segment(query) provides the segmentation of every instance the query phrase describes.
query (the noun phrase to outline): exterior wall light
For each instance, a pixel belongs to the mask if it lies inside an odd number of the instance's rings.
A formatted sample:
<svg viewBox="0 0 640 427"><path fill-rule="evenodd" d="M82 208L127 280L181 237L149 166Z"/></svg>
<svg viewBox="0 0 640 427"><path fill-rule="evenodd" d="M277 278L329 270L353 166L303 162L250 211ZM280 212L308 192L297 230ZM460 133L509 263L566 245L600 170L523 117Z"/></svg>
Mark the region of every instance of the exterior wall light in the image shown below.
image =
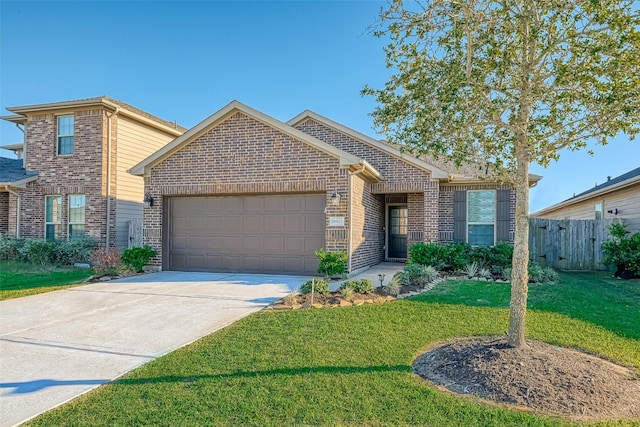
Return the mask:
<svg viewBox="0 0 640 427"><path fill-rule="evenodd" d="M334 206L338 206L340 202L341 196L336 189L331 195L330 197L331 205Z"/></svg>
<svg viewBox="0 0 640 427"><path fill-rule="evenodd" d="M616 208L617 209L608 210L607 213L614 214L614 215L618 215L618 209Z"/></svg>
<svg viewBox="0 0 640 427"><path fill-rule="evenodd" d="M154 198L148 193L146 193L144 197L143 204L144 208L147 209L151 208L154 204Z"/></svg>

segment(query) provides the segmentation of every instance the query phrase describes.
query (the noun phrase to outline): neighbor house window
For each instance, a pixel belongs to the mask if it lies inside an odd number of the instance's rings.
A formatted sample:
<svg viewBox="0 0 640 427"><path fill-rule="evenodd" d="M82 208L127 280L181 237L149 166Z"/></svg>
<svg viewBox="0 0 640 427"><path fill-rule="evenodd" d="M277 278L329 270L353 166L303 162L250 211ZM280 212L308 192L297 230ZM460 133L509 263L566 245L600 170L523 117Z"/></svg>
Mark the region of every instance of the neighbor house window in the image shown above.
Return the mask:
<svg viewBox="0 0 640 427"><path fill-rule="evenodd" d="M60 231L62 215L62 196L46 196L45 201L45 236L46 240L54 240L60 237Z"/></svg>
<svg viewBox="0 0 640 427"><path fill-rule="evenodd" d="M85 232L85 206L86 200L85 195L71 195L69 196L68 237L74 237L83 236Z"/></svg>
<svg viewBox="0 0 640 427"><path fill-rule="evenodd" d="M494 190L474 190L467 193L467 241L470 245L479 246L492 246L495 242L496 194Z"/></svg>
<svg viewBox="0 0 640 427"><path fill-rule="evenodd" d="M595 217L596 220L604 218L603 217L603 210L602 203L598 203L594 205Z"/></svg>
<svg viewBox="0 0 640 427"><path fill-rule="evenodd" d="M57 117L57 155L69 155L74 153L74 118L73 114L68 116L61 116Z"/></svg>

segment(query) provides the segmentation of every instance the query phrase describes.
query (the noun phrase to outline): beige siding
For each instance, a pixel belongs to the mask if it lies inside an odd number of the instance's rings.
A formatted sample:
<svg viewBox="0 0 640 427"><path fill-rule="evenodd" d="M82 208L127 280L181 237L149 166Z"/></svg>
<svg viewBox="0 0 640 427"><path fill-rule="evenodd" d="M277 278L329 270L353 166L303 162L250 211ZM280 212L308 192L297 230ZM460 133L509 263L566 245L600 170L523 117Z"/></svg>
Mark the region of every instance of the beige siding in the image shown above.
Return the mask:
<svg viewBox="0 0 640 427"><path fill-rule="evenodd" d="M539 217L551 219L595 219L594 205L601 202L603 206L603 219L617 218L621 218L628 227L628 230L633 233L640 231L640 185L636 185L628 188L601 195L558 209L554 211L545 213ZM608 213L608 209L614 211L618 209L618 214Z"/></svg>
<svg viewBox="0 0 640 427"><path fill-rule="evenodd" d="M142 219L143 213L142 201L144 196L144 185L143 178L130 174L126 171L175 138L174 137L127 118L119 116L117 126L117 172L116 233L116 248L128 248L128 241L129 221L133 219Z"/></svg>

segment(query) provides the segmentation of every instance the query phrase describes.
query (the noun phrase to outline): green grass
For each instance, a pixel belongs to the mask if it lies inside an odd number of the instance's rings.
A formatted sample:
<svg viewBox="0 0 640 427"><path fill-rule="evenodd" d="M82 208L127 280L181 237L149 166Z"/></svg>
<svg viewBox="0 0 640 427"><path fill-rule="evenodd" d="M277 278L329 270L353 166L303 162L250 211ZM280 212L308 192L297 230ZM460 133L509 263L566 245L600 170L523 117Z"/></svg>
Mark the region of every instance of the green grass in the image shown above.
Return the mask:
<svg viewBox="0 0 640 427"><path fill-rule="evenodd" d="M600 272L573 272L560 274L561 283L553 285L529 285L528 304L529 309L563 314L595 324L622 336L640 339L640 280L621 280L612 277L610 273ZM509 307L510 284L489 282L465 281L453 281L441 282L432 291L413 298L418 301L454 304L463 304L468 306Z"/></svg>
<svg viewBox="0 0 640 427"><path fill-rule="evenodd" d="M446 304L421 297L377 306L291 311L261 311L195 343L145 365L120 379L31 421L28 425L111 426L147 425L152 426L233 425L266 426L320 425L327 426L563 426L572 424L563 420L479 403L435 390L412 373L411 361L428 347L449 338L503 334L507 327L508 309L478 306L478 291L470 307L439 287L429 298L449 300ZM640 369L640 340L621 335L620 325L611 330L599 320L569 317L578 301L547 301L547 311L529 310L527 317L527 332L529 337L567 346L577 347L625 365ZM615 311L622 316L637 316L636 307L626 305ZM482 297L496 305L503 304L499 291ZM640 425L640 421L599 422L593 425ZM554 297L538 296L540 305L547 299L563 298L562 287ZM614 301L627 292L616 288L610 291ZM603 291L603 305L614 304L605 298ZM631 291L630 301L635 301Z"/></svg>
<svg viewBox="0 0 640 427"><path fill-rule="evenodd" d="M74 286L82 282L92 275L92 271L88 269L48 267L38 266L28 264L2 261L0 264L0 300L15 298L56 290L71 286Z"/></svg>

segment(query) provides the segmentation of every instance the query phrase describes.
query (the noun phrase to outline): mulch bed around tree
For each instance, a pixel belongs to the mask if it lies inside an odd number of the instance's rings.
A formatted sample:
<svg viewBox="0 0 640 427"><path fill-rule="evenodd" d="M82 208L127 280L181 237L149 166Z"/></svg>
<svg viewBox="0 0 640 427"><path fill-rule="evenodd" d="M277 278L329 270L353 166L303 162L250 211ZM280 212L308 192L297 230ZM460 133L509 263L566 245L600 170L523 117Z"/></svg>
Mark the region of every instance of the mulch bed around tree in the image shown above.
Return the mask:
<svg viewBox="0 0 640 427"><path fill-rule="evenodd" d="M599 358L574 350L551 345L533 340L527 340L528 347L520 349L510 348L503 337L462 339L454 341L431 349L414 360L414 372L420 376L455 393L470 395L498 403L527 408L536 412L579 420L640 419L640 372L620 366Z"/></svg>

